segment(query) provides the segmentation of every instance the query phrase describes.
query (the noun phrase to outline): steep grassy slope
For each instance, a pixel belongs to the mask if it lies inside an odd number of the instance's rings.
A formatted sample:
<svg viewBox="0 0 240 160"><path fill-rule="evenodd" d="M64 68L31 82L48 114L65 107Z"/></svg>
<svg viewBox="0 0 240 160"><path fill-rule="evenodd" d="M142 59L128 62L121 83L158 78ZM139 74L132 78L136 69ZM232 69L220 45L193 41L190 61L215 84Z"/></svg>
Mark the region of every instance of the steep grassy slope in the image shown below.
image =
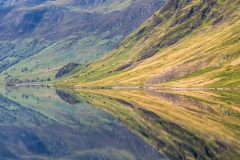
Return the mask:
<svg viewBox="0 0 240 160"><path fill-rule="evenodd" d="M240 12L239 8L240 4L240 0L229 0L225 1L217 0L170 0L161 10L156 13L149 19L138 29L124 40L119 46L106 56L82 69L78 74L72 75L67 79L63 79L59 84L63 85L80 86L104 86L127 85L151 85L164 86L187 87L240 87L240 76L239 72L240 52Z"/></svg>
<svg viewBox="0 0 240 160"><path fill-rule="evenodd" d="M34 1L30 0L22 1L16 1L9 0L1 2L0 13L0 81L3 82L5 78L18 79L22 81L31 80L35 81L38 79L43 80L47 77L53 78L58 69L72 61L80 63L86 63L86 61L91 61L101 57L115 47L122 39L136 28L162 6L165 2L161 0L141 1L143 0L131 1L127 0L119 1L113 0L101 1L95 0L91 1L83 0L72 0L68 1L62 0L50 1L46 0L42 1Z"/></svg>

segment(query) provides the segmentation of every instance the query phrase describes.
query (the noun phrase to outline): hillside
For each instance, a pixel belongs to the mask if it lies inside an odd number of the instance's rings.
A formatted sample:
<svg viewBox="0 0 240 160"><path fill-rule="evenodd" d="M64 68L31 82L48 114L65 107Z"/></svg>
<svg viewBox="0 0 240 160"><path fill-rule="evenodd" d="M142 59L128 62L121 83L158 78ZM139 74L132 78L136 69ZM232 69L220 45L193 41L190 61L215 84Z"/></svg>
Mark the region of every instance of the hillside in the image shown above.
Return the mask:
<svg viewBox="0 0 240 160"><path fill-rule="evenodd" d="M155 12L166 3L161 0L137 0L133 1L129 0L121 0L123 1L111 0L102 1L96 0L72 0L68 1L60 0L25 0L21 1L9 0L1 0L0 6L0 81L11 79L20 79L15 82L28 81L46 81L48 78L53 79L59 69L70 62L75 62L83 64L90 61L100 58L119 44L121 40L135 29Z"/></svg>
<svg viewBox="0 0 240 160"><path fill-rule="evenodd" d="M93 87L112 86L138 86L183 87L240 87L240 76L239 72L240 66L240 12L239 8L240 4L240 0L229 0L225 1L219 0L169 0L165 6L144 23L124 40L117 47L104 57L88 65L76 74L72 74L58 82L58 85L80 87L89 86Z"/></svg>

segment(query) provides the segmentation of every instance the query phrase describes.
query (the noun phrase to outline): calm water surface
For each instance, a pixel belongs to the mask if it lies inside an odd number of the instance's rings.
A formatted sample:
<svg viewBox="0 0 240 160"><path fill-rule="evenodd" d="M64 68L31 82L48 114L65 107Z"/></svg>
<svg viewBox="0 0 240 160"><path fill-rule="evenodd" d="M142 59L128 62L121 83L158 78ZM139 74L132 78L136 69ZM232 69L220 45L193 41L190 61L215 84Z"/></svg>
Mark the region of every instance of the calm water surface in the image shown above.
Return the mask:
<svg viewBox="0 0 240 160"><path fill-rule="evenodd" d="M240 96L239 91L165 91L139 90L86 90L72 91L47 87L17 87L3 88L0 89L0 160L15 159L84 159L141 159L145 160L170 159L240 159Z"/></svg>

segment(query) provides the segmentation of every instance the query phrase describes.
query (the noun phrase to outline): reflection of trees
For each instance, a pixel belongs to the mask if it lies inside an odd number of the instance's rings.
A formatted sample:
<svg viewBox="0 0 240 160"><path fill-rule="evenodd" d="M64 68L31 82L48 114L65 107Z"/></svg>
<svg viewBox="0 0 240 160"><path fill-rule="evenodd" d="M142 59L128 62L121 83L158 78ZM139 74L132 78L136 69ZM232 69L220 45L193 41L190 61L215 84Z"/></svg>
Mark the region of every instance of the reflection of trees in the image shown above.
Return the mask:
<svg viewBox="0 0 240 160"><path fill-rule="evenodd" d="M34 125L39 126L42 124L47 124L52 123L55 121L50 118L44 115L37 111L24 107L17 103L11 100L4 97L5 96L0 95L0 123L3 125L13 124L30 125ZM11 107L15 108L13 109L9 108Z"/></svg>

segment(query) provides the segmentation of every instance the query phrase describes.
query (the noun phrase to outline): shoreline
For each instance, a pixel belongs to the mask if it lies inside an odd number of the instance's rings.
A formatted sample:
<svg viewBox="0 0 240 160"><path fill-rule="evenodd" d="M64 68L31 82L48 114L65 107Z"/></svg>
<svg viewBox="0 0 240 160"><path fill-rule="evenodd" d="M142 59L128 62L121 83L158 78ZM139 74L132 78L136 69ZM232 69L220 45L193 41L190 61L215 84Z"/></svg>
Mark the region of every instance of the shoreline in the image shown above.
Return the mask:
<svg viewBox="0 0 240 160"><path fill-rule="evenodd" d="M112 89L116 90L125 89L138 89L155 90L164 90L181 91L202 91L213 90L224 91L231 90L240 91L240 88L229 88L219 87L213 88L215 87L209 88L204 88L194 87L190 88L180 87L163 87L145 86L108 86L94 87L76 86L56 86L53 84L34 83L21 83L19 84L15 84L10 86L4 85L6 87L16 87L33 86L52 86L58 88L67 88L75 90L86 89L91 89L95 90L99 89Z"/></svg>
<svg viewBox="0 0 240 160"><path fill-rule="evenodd" d="M15 87L28 86L53 86L53 84L49 84L37 83L18 83L20 84L6 85L2 84L2 86L9 87Z"/></svg>
<svg viewBox="0 0 240 160"><path fill-rule="evenodd" d="M75 86L71 87L67 87L73 89L73 90L77 89L75 90L82 89L117 89L115 90L122 89L139 89L156 90L166 90L181 91L185 91L183 90L190 91L198 91L203 90L201 91L208 90L216 90L220 91L229 90L235 90L240 91L240 88L226 88L222 87L212 88L196 88L192 87L194 88L177 87L154 87L138 86L114 86L98 87L88 87L78 86Z"/></svg>

